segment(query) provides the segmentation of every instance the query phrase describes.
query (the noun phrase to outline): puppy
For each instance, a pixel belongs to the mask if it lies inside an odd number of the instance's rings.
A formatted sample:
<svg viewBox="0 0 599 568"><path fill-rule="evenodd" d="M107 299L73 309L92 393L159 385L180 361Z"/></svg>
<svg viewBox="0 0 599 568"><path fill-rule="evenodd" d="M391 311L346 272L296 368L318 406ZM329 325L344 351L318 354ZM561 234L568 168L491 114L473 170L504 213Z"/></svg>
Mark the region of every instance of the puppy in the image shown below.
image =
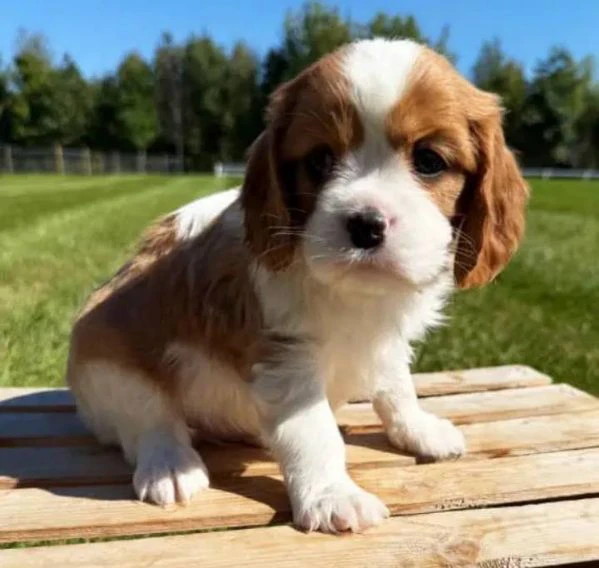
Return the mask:
<svg viewBox="0 0 599 568"><path fill-rule="evenodd" d="M358 487L346 473L344 446L333 411L353 397L369 396L393 446L433 460L454 458L464 453L464 439L454 425L420 409L410 374L411 343L441 321L441 309L452 289L483 285L493 279L511 258L523 234L527 187L504 140L498 98L473 87L443 57L412 41L375 39L355 42L321 59L275 92L270 101L266 128L250 150L243 187L196 201L167 216L147 232L136 255L109 281L92 294L73 328L67 375L82 417L101 442L119 444L135 469L133 483L139 498L163 505L186 501L210 483L206 466L190 442L191 427L207 437L225 440L258 439L271 450L283 473L297 527L328 532L361 531L382 521L389 513L379 499Z"/></svg>

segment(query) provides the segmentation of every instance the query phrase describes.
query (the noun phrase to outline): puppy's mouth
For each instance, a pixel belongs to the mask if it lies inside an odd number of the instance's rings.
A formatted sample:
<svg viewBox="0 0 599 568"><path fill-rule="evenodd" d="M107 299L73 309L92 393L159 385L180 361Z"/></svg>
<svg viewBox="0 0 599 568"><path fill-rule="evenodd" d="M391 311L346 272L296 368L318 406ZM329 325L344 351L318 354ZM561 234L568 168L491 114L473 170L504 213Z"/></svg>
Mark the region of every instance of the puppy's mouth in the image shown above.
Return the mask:
<svg viewBox="0 0 599 568"><path fill-rule="evenodd" d="M380 279L397 282L400 281L404 282L409 280L407 276L397 261L392 261L379 251L357 251L353 249L345 249L329 257L314 258L313 262L317 267L335 275L335 279L343 279L349 277L353 279Z"/></svg>
<svg viewBox="0 0 599 568"><path fill-rule="evenodd" d="M349 278L353 280L376 281L393 285L407 286L417 290L434 284L451 270L450 254L447 255L447 261L427 275L422 277L416 277L407 270L400 261L383 248L369 251L361 251L349 248L337 251L335 255L314 258L313 263L333 276L333 281Z"/></svg>

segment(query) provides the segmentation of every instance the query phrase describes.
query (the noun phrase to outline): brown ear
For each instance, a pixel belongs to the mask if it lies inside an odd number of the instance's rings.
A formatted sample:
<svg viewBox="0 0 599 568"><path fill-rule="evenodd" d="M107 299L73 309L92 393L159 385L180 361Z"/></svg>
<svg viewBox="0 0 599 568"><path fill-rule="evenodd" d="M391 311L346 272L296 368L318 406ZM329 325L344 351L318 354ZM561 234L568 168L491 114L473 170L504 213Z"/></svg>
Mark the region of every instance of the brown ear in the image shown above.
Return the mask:
<svg viewBox="0 0 599 568"><path fill-rule="evenodd" d="M455 265L456 282L461 289L481 286L493 280L506 265L516 250L523 236L525 223L525 210L528 194L528 186L523 178L512 152L506 147L501 122L502 114L494 96L478 91L479 96L486 105L485 116L479 116L472 121L471 130L478 148L478 171L468 182L459 200L456 221L458 236Z"/></svg>
<svg viewBox="0 0 599 568"><path fill-rule="evenodd" d="M283 85L273 94L267 113L267 127L250 148L245 177L241 193L241 203L243 208L247 243L260 262L274 270L284 269L293 260L295 239L292 233L290 214L284 193L290 189L284 186L291 182L286 178L280 155L281 144L289 123L296 88L295 81Z"/></svg>
<svg viewBox="0 0 599 568"><path fill-rule="evenodd" d="M289 213L284 201L277 161L274 151L271 133L266 129L251 146L241 196L241 201L244 212L246 242L258 260L274 270L283 268L291 261L290 254L292 257L291 242L288 228L290 224Z"/></svg>

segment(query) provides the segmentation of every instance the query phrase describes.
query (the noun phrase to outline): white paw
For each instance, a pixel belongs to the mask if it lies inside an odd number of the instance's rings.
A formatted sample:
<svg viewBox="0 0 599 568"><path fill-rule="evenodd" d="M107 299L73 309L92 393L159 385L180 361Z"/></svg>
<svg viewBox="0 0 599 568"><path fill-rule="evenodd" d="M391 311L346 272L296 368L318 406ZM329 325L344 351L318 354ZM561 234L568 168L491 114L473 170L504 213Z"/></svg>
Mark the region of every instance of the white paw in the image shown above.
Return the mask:
<svg viewBox="0 0 599 568"><path fill-rule="evenodd" d="M195 493L209 486L209 477L205 464L192 447L179 444L171 446L157 446L146 452L140 454L133 479L134 488L140 500L152 502L162 506L170 505L176 502L187 503Z"/></svg>
<svg viewBox="0 0 599 568"><path fill-rule="evenodd" d="M375 496L362 490L352 482L332 486L305 497L294 509L294 524L299 528L306 531L319 531L329 533L337 533L349 531L357 533L379 524L390 515L386 506Z"/></svg>
<svg viewBox="0 0 599 568"><path fill-rule="evenodd" d="M464 454L466 450L464 437L460 430L453 425L449 420L439 418L432 414L420 411L401 424L393 425L387 432L390 442L398 448L414 454L426 460L444 460L455 459Z"/></svg>

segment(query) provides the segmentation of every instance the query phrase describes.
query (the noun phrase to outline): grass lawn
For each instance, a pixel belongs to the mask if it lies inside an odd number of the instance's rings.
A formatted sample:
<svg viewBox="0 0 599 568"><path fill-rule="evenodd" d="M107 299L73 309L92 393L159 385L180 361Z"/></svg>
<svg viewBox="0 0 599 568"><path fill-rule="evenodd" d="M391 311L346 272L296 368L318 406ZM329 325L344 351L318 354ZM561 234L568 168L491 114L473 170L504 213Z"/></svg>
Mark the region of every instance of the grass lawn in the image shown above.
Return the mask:
<svg viewBox="0 0 599 568"><path fill-rule="evenodd" d="M21 176L0 178L0 386L62 385L68 333L74 312L92 287L109 275L120 265L145 225L154 218L200 195L232 185L230 181L206 177L90 177ZM450 324L432 334L418 352L416 370L434 370L517 363L529 364L557 378L599 395L599 183L587 181L534 181L526 242L517 257L496 282L485 289L457 294L449 309Z"/></svg>

